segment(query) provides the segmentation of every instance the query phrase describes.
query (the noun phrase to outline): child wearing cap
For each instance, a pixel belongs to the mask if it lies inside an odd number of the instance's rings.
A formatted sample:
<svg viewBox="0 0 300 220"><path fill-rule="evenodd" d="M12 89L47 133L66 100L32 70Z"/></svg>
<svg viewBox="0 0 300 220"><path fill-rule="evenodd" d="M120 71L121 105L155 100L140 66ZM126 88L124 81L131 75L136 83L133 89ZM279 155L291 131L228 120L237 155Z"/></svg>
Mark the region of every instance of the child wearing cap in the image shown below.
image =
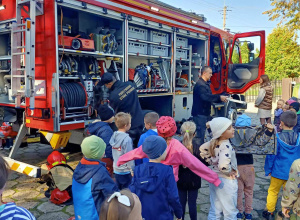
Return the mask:
<svg viewBox="0 0 300 220"><path fill-rule="evenodd" d="M152 135L158 135L156 125L157 120L158 122L159 116L156 112L150 112L145 115L144 120L145 129L148 131L141 135L141 136L138 143L138 146L141 146L146 138ZM135 159L135 164L138 165L144 162L148 162L150 160L147 158L142 158L144 159L136 160Z"/></svg>
<svg viewBox="0 0 300 220"><path fill-rule="evenodd" d="M113 167L117 185L120 190L126 188L130 185L132 178L132 173L134 169L134 162L130 162L123 165L119 167L116 164L117 160L118 162L119 157L133 149L133 144L132 140L127 132L130 129L131 125L131 118L130 114L122 112L119 112L119 113L115 115L115 122L118 129L118 131L114 132L113 135L110 140L110 145L112 146L113 160L114 160Z"/></svg>
<svg viewBox="0 0 300 220"><path fill-rule="evenodd" d="M113 131L110 126L114 119L114 112L112 108L111 108L107 105L101 105L98 109L98 114L100 117L101 121L97 120L96 120L88 126L87 131L90 135L95 135L99 137L104 141L106 145L105 154L101 161L104 162L109 173L110 173L111 176L113 172L113 164L112 147L109 142L113 134Z"/></svg>
<svg viewBox="0 0 300 220"><path fill-rule="evenodd" d="M72 185L73 199L75 215L76 220L82 219L97 220L99 219L100 209L102 202L111 194L118 190L117 186L111 178L105 166L105 163L101 162L101 160L105 153L106 145L104 141L100 138L94 135L92 135L84 139L81 145L82 152L84 156L79 163L76 168L74 172Z"/></svg>
<svg viewBox="0 0 300 220"><path fill-rule="evenodd" d="M160 162L166 165L172 165L175 178L176 181L178 181L178 172L179 164L189 168L193 172L202 178L215 185L218 186L221 182L218 177L218 175L206 166L190 153L188 149L184 146L177 140L171 137L176 133L177 129L176 122L172 117L166 116L162 116L156 123L158 135L164 138L167 143L167 155L165 159ZM129 161L148 157L143 151L141 146L127 153L120 157L116 165L119 166Z"/></svg>
<svg viewBox="0 0 300 220"><path fill-rule="evenodd" d="M26 209L22 207L16 206L16 204L12 202L10 202L6 203L2 201L2 193L4 192L7 180L8 180L9 172L9 167L7 163L1 155L0 156L0 206L0 219L3 220L13 219L14 220L36 220L36 218Z"/></svg>
<svg viewBox="0 0 300 220"><path fill-rule="evenodd" d="M174 177L171 166L167 166L161 163L161 161L165 160L167 153L167 145L164 139L158 136L148 136L145 140L142 146L141 145L143 152L149 157L149 162L144 163L136 167L132 183L130 186L130 190L140 198L142 206L142 216L145 220L162 219L173 219L173 211L178 220L182 218L182 210Z"/></svg>
<svg viewBox="0 0 300 220"><path fill-rule="evenodd" d="M209 211L208 220L213 220L220 219L223 212L224 216L224 219L237 219L237 215L238 211L237 206L237 198L238 186L237 179L238 175L237 162L235 152L230 143L229 139L234 137L234 129L232 126L232 122L228 118L222 117L217 117L207 123L207 127L210 128L211 132L213 136L211 141L207 142L200 146L200 156L207 162L212 165L212 169L218 174L222 182L220 187L216 187L212 184L209 184L210 194L210 198L211 206Z"/></svg>

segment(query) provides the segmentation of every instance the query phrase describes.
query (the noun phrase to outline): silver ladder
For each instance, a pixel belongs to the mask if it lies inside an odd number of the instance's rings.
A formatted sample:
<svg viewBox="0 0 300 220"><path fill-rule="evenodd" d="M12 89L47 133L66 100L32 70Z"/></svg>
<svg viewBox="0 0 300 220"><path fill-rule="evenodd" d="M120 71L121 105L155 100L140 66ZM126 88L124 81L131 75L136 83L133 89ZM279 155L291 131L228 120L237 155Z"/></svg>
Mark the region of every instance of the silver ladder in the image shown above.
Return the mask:
<svg viewBox="0 0 300 220"><path fill-rule="evenodd" d="M16 9L16 21L12 23L11 28L11 82L12 96L15 97L15 101L16 107L20 107L23 97L29 98L29 105L32 110L35 106L35 52L36 16L43 14L43 0L17 0ZM21 13L23 11L30 17L26 19L22 19Z"/></svg>

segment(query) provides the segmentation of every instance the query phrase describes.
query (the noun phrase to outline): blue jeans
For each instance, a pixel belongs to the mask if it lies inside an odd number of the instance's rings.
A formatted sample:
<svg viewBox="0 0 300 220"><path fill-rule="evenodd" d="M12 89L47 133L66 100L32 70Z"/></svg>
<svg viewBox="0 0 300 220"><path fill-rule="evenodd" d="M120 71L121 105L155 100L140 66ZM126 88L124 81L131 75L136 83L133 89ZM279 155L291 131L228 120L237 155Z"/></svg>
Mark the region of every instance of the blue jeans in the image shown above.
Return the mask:
<svg viewBox="0 0 300 220"><path fill-rule="evenodd" d="M115 176L117 186L119 189L120 190L127 188L128 188L131 183L132 177L131 173L127 174L114 174Z"/></svg>
<svg viewBox="0 0 300 220"><path fill-rule="evenodd" d="M237 179L234 180L220 177L219 178L224 184L223 188L221 189L210 183L209 184L210 194L210 198L211 206L209 211L208 220L220 220L223 212L224 217L224 220L236 220L238 211L237 206L237 200L238 184Z"/></svg>
<svg viewBox="0 0 300 220"><path fill-rule="evenodd" d="M182 208L183 211L182 220L184 220L185 211L187 200L188 202L190 219L193 220L197 220L197 207L196 202L198 194L198 190L178 190L180 201Z"/></svg>
<svg viewBox="0 0 300 220"><path fill-rule="evenodd" d="M195 116L194 115L193 120L196 125L196 134L195 138L199 138L200 140L200 147L204 142L204 140L206 128L206 124L210 119L211 118L210 116L198 115L199 116Z"/></svg>

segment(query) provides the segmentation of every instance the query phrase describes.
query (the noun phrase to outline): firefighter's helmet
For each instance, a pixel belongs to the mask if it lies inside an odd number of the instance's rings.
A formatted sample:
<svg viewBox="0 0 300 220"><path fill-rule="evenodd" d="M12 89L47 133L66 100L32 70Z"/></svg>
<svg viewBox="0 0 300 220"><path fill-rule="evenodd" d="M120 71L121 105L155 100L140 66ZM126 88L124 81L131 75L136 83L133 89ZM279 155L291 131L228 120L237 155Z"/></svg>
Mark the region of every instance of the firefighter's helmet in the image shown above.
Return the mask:
<svg viewBox="0 0 300 220"><path fill-rule="evenodd" d="M55 188L52 192L50 197L50 201L55 204L58 205L59 205L66 202L70 199L71 199L71 198L68 192L67 191L67 190L60 191L58 188Z"/></svg>
<svg viewBox="0 0 300 220"><path fill-rule="evenodd" d="M55 166L62 164L66 164L66 159L64 155L57 151L53 151L47 158L47 164L48 162L47 166L49 170L53 168Z"/></svg>

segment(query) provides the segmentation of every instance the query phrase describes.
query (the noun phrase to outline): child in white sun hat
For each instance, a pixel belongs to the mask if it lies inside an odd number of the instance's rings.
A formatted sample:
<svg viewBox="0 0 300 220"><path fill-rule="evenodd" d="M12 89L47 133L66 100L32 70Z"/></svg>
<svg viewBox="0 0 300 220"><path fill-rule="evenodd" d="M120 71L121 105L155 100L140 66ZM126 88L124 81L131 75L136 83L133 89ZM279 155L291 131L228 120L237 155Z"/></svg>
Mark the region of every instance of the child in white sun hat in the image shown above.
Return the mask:
<svg viewBox="0 0 300 220"><path fill-rule="evenodd" d="M216 220L220 219L223 212L224 216L224 220L236 219L236 216L238 212L237 208L237 194L238 188L237 179L238 175L237 162L235 152L229 141L234 135L234 129L232 126L232 122L228 118L222 117L218 117L207 123L207 127L210 128L212 135L212 140L203 144L200 148L200 156L207 162L212 166L212 170L216 172L222 182L219 187L209 184L210 192L210 198L211 206L209 211L208 220Z"/></svg>

